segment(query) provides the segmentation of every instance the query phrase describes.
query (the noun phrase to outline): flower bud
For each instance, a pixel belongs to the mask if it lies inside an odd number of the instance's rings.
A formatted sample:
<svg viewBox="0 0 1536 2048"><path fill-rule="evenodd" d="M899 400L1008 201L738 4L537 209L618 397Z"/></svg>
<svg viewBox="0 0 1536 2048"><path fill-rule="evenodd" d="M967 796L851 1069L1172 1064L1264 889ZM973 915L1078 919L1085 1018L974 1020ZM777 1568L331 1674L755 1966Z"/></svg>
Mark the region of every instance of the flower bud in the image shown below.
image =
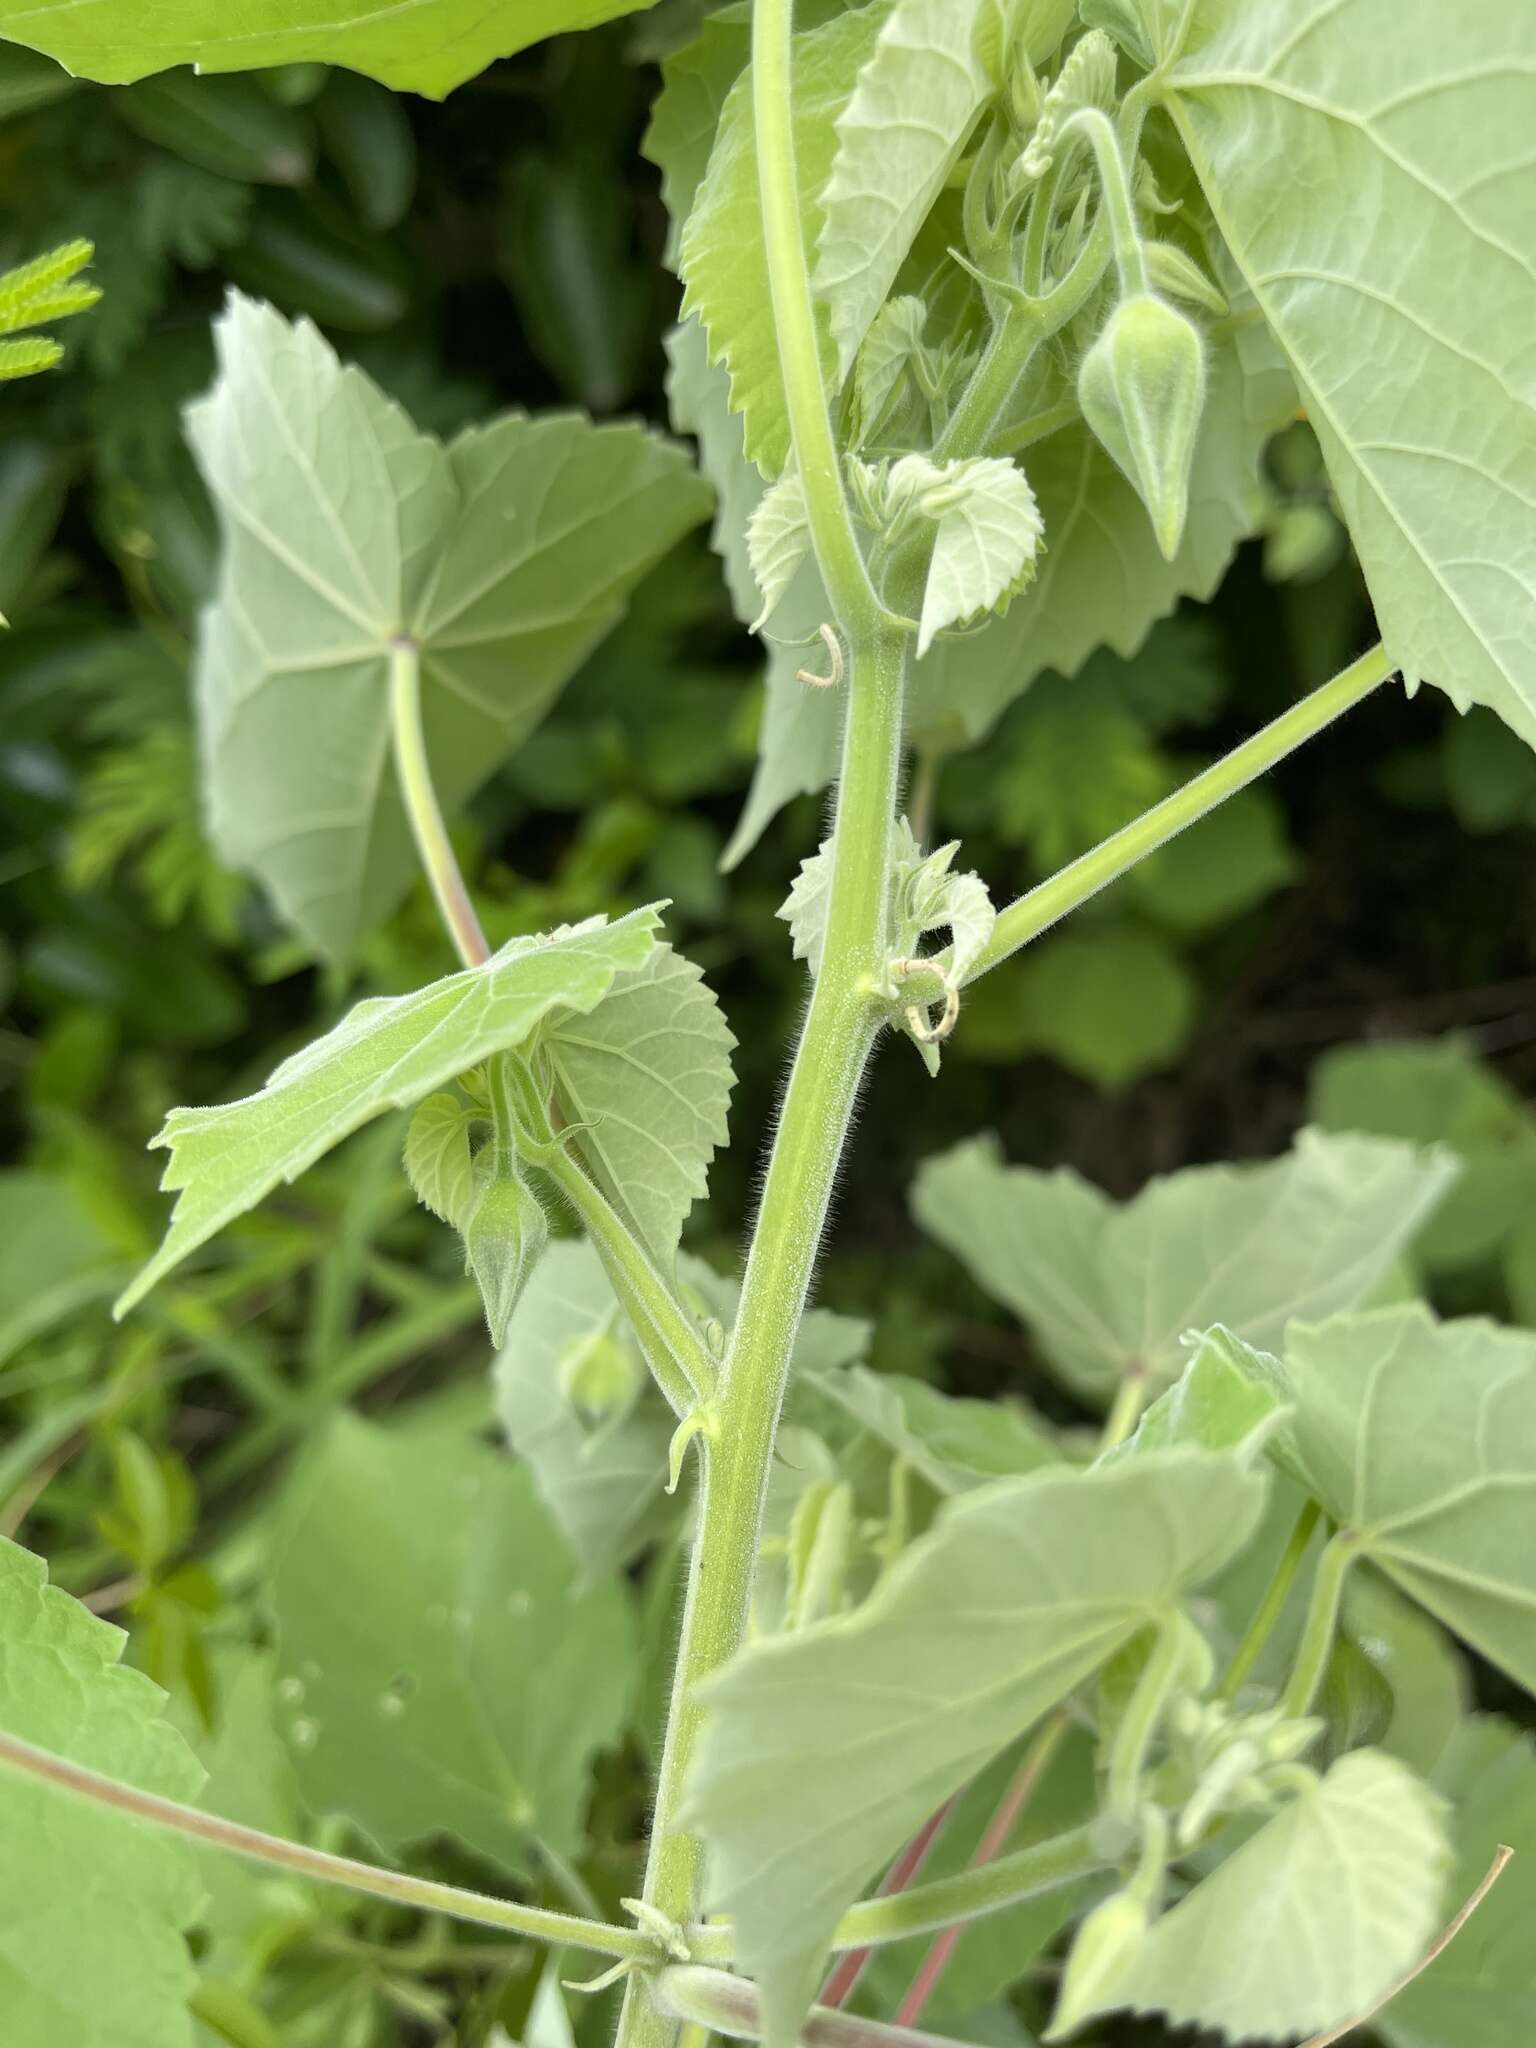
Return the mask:
<svg viewBox="0 0 1536 2048"><path fill-rule="evenodd" d="M469 1265L479 1286L493 1343L499 1348L504 1342L509 1321L523 1288L548 1239L548 1224L538 1199L514 1169L487 1181L476 1202L464 1234Z"/></svg>
<svg viewBox="0 0 1536 2048"><path fill-rule="evenodd" d="M1198 330L1182 313L1152 293L1138 293L1120 302L1081 364L1077 392L1085 420L1142 497L1163 556L1172 561L1181 543L1187 516L1190 472L1204 403L1206 383L1204 348Z"/></svg>
<svg viewBox="0 0 1536 2048"><path fill-rule="evenodd" d="M631 1350L604 1324L568 1345L558 1359L557 1374L564 1396L595 1423L628 1409L639 1390L640 1367Z"/></svg>
<svg viewBox="0 0 1536 2048"><path fill-rule="evenodd" d="M1103 1900L1083 1921L1074 1940L1064 1968L1051 2025L1044 2038L1048 2041L1064 2038L1113 1999L1115 1988L1127 1973L1145 1941L1149 1925L1147 1906L1124 1890Z"/></svg>

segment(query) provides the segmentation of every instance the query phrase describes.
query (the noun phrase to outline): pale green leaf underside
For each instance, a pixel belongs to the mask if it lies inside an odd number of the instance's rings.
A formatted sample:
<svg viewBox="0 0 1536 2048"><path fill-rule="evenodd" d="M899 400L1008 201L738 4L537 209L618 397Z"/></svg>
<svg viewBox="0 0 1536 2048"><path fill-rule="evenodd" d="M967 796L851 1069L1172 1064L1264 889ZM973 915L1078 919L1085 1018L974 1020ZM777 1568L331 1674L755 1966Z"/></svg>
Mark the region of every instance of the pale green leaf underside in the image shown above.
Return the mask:
<svg viewBox="0 0 1536 2048"><path fill-rule="evenodd" d="M937 1491L946 1495L963 1493L994 1478L1030 1472L1061 1462L1061 1453L1043 1425L1014 1404L950 1396L926 1383L901 1375L856 1366L822 1373L803 1369L796 1375L796 1389L813 1389L881 1441Z"/></svg>
<svg viewBox="0 0 1536 2048"><path fill-rule="evenodd" d="M560 1366L572 1349L602 1335L627 1345L632 1341L598 1256L588 1243L563 1241L549 1246L519 1301L494 1369L497 1414L513 1449L529 1465L541 1497L584 1571L594 1575L626 1566L653 1533L667 1475L667 1451L676 1417L649 1393L648 1376L634 1409L594 1424L582 1416L562 1385Z"/></svg>
<svg viewBox="0 0 1536 2048"><path fill-rule="evenodd" d="M481 967L463 970L408 996L365 1000L324 1036L279 1066L261 1092L229 1105L173 1110L154 1142L172 1153L161 1185L180 1192L165 1241L117 1303L121 1315L182 1259L284 1181L291 1181L353 1131L387 1109L409 1106L491 1055L521 1044L554 1012L588 1012L599 1004L622 972L641 966L654 947L657 910L647 908L610 925L598 919L542 937L513 939Z"/></svg>
<svg viewBox="0 0 1536 2048"><path fill-rule="evenodd" d="M963 497L938 520L922 605L916 651L920 660L927 655L937 634L949 628L965 625L986 611L1000 610L1032 572L1041 540L1040 514L1027 478L1014 463L999 459L983 459L953 466L955 474L969 485Z"/></svg>
<svg viewBox="0 0 1536 2048"><path fill-rule="evenodd" d="M1292 1328L1281 1365L1270 1367L1271 1381L1297 1411L1280 1438L1281 1453L1335 1521L1357 1533L1363 1552L1413 1600L1536 1693L1536 1337L1477 1318L1439 1323L1417 1303Z"/></svg>
<svg viewBox="0 0 1536 2048"><path fill-rule="evenodd" d="M788 2040L811 1998L832 1925L873 1874L945 1798L1150 1620L1244 1545L1262 1508L1265 1482L1233 1458L1178 1452L1143 1458L1098 1474L1050 1471L996 1482L949 1502L935 1527L908 1550L861 1609L793 1635L755 1643L707 1685L705 1719L685 1813L709 1845L709 1906L735 1916L741 1965L762 1984L772 2039Z"/></svg>
<svg viewBox="0 0 1536 2048"><path fill-rule="evenodd" d="M181 1933L197 1914L201 1893L195 1859L185 1843L5 1771L0 1785L0 2011L6 2048L188 2048L193 2034L185 2004L196 1977ZM42 1561L0 1538L0 1729L153 1793L195 1800L203 1773L181 1737L159 1714L163 1696L144 1675L119 1663L126 1638L48 1582Z"/></svg>
<svg viewBox="0 0 1536 2048"><path fill-rule="evenodd" d="M472 1148L473 1117L466 1103L452 1094L440 1093L426 1097L415 1109L406 1137L403 1165L418 1200L462 1234L467 1227L475 1194Z"/></svg>
<svg viewBox="0 0 1536 2048"><path fill-rule="evenodd" d="M958 157L992 89L978 50L978 28L994 0L896 0L837 124L837 151L821 201L823 218L814 270L815 287L827 304L837 349L839 383L847 376L865 334L887 296L916 235Z"/></svg>
<svg viewBox="0 0 1536 2048"><path fill-rule="evenodd" d="M510 9L504 0L289 0L251 0L234 12L219 0L0 0L0 36L49 54L77 75L108 83L123 83L173 66L190 65L217 72L305 62L345 65L397 88L439 99L493 62L554 34L585 28L649 5L651 0L520 0Z"/></svg>
<svg viewBox="0 0 1536 2048"><path fill-rule="evenodd" d="M1536 88L1536 10L1504 0L1469 0L1451 16L1386 0L1226 0L1202 11L1210 32L1174 71L1174 114L1223 235L1295 372L1366 576L1386 646L1408 675L1494 707L1528 739L1536 738L1536 223L1531 204L1531 111Z"/></svg>
<svg viewBox="0 0 1536 2048"><path fill-rule="evenodd" d="M558 1021L543 1038L569 1122L591 1124L575 1140L604 1188L630 1216L663 1265L669 1267L687 1210L706 1191L708 1162L728 1138L727 1113L733 1078L730 1054L736 1042L698 968L664 944L658 944L641 964L622 973L595 1012Z"/></svg>
<svg viewBox="0 0 1536 2048"><path fill-rule="evenodd" d="M203 619L197 690L210 827L224 857L259 874L287 918L321 951L340 958L396 903L415 871L415 852L395 781L390 744L389 648L403 634L421 647L423 720L438 799L450 817L536 725L578 664L615 623L637 578L708 511L709 493L681 452L633 424L596 426L574 415L506 416L445 445L419 432L359 369L342 366L316 330L235 295L217 326L220 379L187 416L190 440L219 510L225 543L218 594Z"/></svg>
<svg viewBox="0 0 1536 2048"><path fill-rule="evenodd" d="M1437 1928L1449 1855L1439 1798L1394 1757L1361 1749L1336 1762L1325 1777L1289 1803L1154 1926L1127 1977L1119 1982L1100 2010L1127 2008L1167 2013L1174 2025L1199 2024L1235 2041L1284 2039L1332 2026L1367 2008L1421 1955Z"/></svg>
<svg viewBox="0 0 1536 2048"><path fill-rule="evenodd" d="M726 98L706 172L682 232L680 254L684 314L696 313L708 336L710 361L723 362L729 371L732 409L742 416L746 453L767 476L778 476L788 459L790 438L760 220L750 67L739 76ZM871 52L886 9L877 1L796 36L794 48L794 140L807 246L813 245L822 217L815 195L826 183L836 149L835 121L850 97L859 68ZM835 355L824 318L821 323L825 371L830 375Z"/></svg>
<svg viewBox="0 0 1536 2048"><path fill-rule="evenodd" d="M285 1730L306 1802L313 1812L346 1815L391 1856L420 1840L449 1833L503 1866L518 1868L533 1833L567 1856L579 1850L592 1755L622 1735L633 1678L634 1627L627 1597L614 1582L579 1587L577 1569L522 1467L456 1432L386 1429L346 1416L338 1420L297 1477L284 1508L273 1588Z"/></svg>
<svg viewBox="0 0 1536 2048"><path fill-rule="evenodd" d="M1289 1154L1261 1164L1193 1168L1153 1182L1129 1203L1119 1207L1067 1168L1053 1173L1006 1166L988 1140L973 1140L924 1165L914 1189L914 1211L925 1228L959 1257L980 1284L1029 1324L1051 1364L1081 1393L1103 1397L1129 1370L1144 1369L1160 1382L1175 1378L1183 1363L1182 1336L1220 1321L1260 1347L1277 1348L1288 1319L1331 1314L1365 1299L1457 1173L1452 1155L1370 1139L1305 1131Z"/></svg>
<svg viewBox="0 0 1536 2048"><path fill-rule="evenodd" d="M1186 1446L1209 1450L1256 1451L1274 1431L1285 1412L1277 1393L1242 1370L1221 1342L1202 1341L1175 1383L1164 1391L1145 1411L1133 1436L1101 1459L1106 1464L1155 1450Z"/></svg>

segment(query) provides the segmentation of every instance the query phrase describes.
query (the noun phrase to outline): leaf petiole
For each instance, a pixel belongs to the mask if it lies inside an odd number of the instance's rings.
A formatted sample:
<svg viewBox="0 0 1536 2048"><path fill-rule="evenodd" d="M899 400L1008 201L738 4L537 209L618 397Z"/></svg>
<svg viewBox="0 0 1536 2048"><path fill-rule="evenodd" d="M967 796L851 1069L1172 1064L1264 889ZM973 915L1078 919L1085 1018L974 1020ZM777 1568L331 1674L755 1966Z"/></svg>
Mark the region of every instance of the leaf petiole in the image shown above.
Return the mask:
<svg viewBox="0 0 1536 2048"><path fill-rule="evenodd" d="M402 635L390 644L391 733L399 790L421 861L443 921L466 968L483 964L491 954L451 845L431 777L421 713L420 678L420 650L415 641Z"/></svg>

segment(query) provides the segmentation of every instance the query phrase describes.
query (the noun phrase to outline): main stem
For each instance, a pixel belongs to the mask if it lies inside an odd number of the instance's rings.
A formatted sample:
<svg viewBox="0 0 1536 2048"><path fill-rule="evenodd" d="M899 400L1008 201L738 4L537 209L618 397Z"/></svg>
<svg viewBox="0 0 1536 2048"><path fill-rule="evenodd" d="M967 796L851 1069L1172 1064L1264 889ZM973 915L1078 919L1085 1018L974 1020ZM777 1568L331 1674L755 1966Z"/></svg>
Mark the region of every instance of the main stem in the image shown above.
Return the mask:
<svg viewBox="0 0 1536 2048"><path fill-rule="evenodd" d="M770 1463L794 1345L860 1080L879 1024L875 997L885 944L891 832L898 786L907 636L886 615L873 591L850 517L825 396L802 230L792 127L792 0L753 0L752 78L763 236L793 445L817 559L845 649L846 716L832 855L833 870L822 960L782 1105L733 1332L715 1392L716 1425L702 1455L702 1492L652 1828L644 1898L677 1923L696 1916L701 1872L700 1842L682 1824L683 1792L700 1722L699 1685L734 1654L744 1639ZM619 2027L620 2048L670 2048L678 2023L632 1981Z"/></svg>

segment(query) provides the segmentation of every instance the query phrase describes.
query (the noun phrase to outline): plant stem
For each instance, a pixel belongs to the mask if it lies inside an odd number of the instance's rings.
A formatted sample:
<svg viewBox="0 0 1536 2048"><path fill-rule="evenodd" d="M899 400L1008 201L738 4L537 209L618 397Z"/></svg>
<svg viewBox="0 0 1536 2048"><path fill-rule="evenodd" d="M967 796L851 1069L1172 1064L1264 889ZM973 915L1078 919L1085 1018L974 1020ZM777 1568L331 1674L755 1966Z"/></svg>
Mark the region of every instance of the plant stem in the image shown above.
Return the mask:
<svg viewBox="0 0 1536 2048"><path fill-rule="evenodd" d="M756 2042L764 2038L757 1987L742 1978L690 1964L663 1969L656 1978L652 1994L660 2009L674 2017L698 2023L729 2038ZM803 2048L953 2048L940 2037L817 2006L812 2008L800 2028L798 2039Z"/></svg>
<svg viewBox="0 0 1536 2048"><path fill-rule="evenodd" d="M1340 1530L1329 1540L1320 1557L1296 1661L1281 1701L1282 1711L1288 1718L1301 1718L1310 1712L1333 1649L1345 1579L1358 1554L1358 1545L1353 1535Z"/></svg>
<svg viewBox="0 0 1536 2048"><path fill-rule="evenodd" d="M1026 1899L1069 1885L1106 1867L1115 1858L1105 1855L1098 1826L1091 1822L959 1873L903 1892L866 1900L849 1909L839 1922L832 1943L834 1949L884 1945L1001 1911Z"/></svg>
<svg viewBox="0 0 1536 2048"><path fill-rule="evenodd" d="M1144 1364L1138 1362L1123 1373L1101 1435L1099 1450L1101 1455L1120 1446L1136 1428L1151 1385L1150 1376Z"/></svg>
<svg viewBox="0 0 1536 2048"><path fill-rule="evenodd" d="M1379 644L1330 681L1313 692L1167 798L1001 912L992 937L966 978L971 981L993 968L1279 762L1369 694L1394 672L1391 660Z"/></svg>
<svg viewBox="0 0 1536 2048"><path fill-rule="evenodd" d="M1147 293L1149 286L1145 256L1119 137L1115 125L1100 108L1081 108L1061 126L1059 147L1076 131L1088 140L1096 161L1104 209L1108 221L1122 295Z"/></svg>
<svg viewBox="0 0 1536 2048"><path fill-rule="evenodd" d="M113 1779L0 1731L0 1765L72 1795L243 1859L402 1905L508 1931L554 1945L573 1945L622 1960L646 1961L654 1957L654 1945L641 1930L610 1926L373 1866L276 1837Z"/></svg>
<svg viewBox="0 0 1536 2048"><path fill-rule="evenodd" d="M1259 1657L1283 1611L1298 1572L1322 1513L1315 1499L1304 1503L1269 1585L1221 1681L1217 1696L1228 1701L1235 1698Z"/></svg>
<svg viewBox="0 0 1536 2048"><path fill-rule="evenodd" d="M489 949L450 843L431 778L421 714L420 683L420 652L415 642L402 636L390 645L392 737L399 790L421 861L442 917L465 967L481 965L489 958Z"/></svg>
<svg viewBox="0 0 1536 2048"><path fill-rule="evenodd" d="M891 837L899 777L906 638L878 603L854 532L827 407L801 222L792 127L792 0L755 0L752 18L752 86L764 244L791 435L817 560L847 649L845 684L848 694L823 957L784 1098L747 1265L735 1328L715 1388L716 1429L703 1448L702 1494L654 1809L644 1897L676 1923L695 1917L701 1869L700 1844L680 1823L684 1784L700 1722L700 1683L737 1651L745 1634L763 1507L790 1359L863 1070L879 1024L874 996L885 952ZM621 2048L669 2048L676 2023L631 1983L618 2029Z"/></svg>
<svg viewBox="0 0 1536 2048"><path fill-rule="evenodd" d="M993 1813L969 1862L970 1872L993 1863L1032 1796L1067 1730L1066 1714L1057 1712L1049 1719L1029 1745L1009 1785ZM943 1975L963 1930L963 1922L956 1921L939 1932L921 1963L896 2015L899 2024L915 2025Z"/></svg>
<svg viewBox="0 0 1536 2048"><path fill-rule="evenodd" d="M915 1881L951 1813L954 1802L952 1797L934 1812L891 1866L880 1886L878 1896L885 1897L904 1891ZM844 2005L856 1987L873 1952L866 1947L846 1951L828 1974L819 2002L824 2007L835 2009Z"/></svg>

